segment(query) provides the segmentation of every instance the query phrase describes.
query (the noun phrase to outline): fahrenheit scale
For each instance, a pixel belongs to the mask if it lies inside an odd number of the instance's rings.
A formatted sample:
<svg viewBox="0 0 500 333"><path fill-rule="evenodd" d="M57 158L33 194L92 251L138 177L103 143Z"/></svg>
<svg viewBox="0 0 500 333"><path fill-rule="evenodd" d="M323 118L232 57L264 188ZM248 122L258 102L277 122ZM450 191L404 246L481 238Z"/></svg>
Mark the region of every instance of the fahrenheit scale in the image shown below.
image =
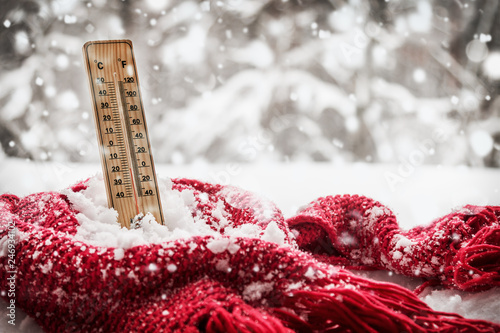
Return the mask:
<svg viewBox="0 0 500 333"><path fill-rule="evenodd" d="M88 41L83 47L83 53L94 111L94 118L101 155L101 161L107 193L108 205L118 211L118 218L121 225L129 228L133 219L141 213L145 214L149 212L153 215L158 223L163 224L163 215L154 165L148 133L132 44L131 40Z"/></svg>

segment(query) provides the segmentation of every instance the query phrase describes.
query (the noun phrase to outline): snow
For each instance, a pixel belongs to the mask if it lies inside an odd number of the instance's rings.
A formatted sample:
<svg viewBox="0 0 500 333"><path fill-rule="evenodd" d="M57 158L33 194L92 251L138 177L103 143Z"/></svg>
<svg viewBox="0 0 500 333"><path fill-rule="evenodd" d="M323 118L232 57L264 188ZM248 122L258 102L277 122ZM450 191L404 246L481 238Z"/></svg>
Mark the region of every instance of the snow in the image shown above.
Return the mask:
<svg viewBox="0 0 500 333"><path fill-rule="evenodd" d="M228 252L232 254L236 253L239 249L239 245L237 245L233 239L225 238L215 238L207 244L207 248L211 251L216 254L221 253L227 250Z"/></svg>
<svg viewBox="0 0 500 333"><path fill-rule="evenodd" d="M282 245L284 245L286 236L284 232L280 229L275 221L269 223L264 232L262 239L266 241L273 242Z"/></svg>
<svg viewBox="0 0 500 333"><path fill-rule="evenodd" d="M177 266L174 264L169 264L168 266L167 264L167 269L170 273L174 273L177 269Z"/></svg>
<svg viewBox="0 0 500 333"><path fill-rule="evenodd" d="M369 222L368 227L372 229L373 226L377 221L380 216L385 216L383 215L391 214L390 210L386 207L381 207L375 206L365 212L367 213L367 218Z"/></svg>
<svg viewBox="0 0 500 333"><path fill-rule="evenodd" d="M432 23L433 11L431 5L428 1L419 1L417 4L417 11L408 15L407 22L409 26L413 31L418 32L427 32L432 28Z"/></svg>
<svg viewBox="0 0 500 333"><path fill-rule="evenodd" d="M14 48L15 46L17 52L21 54L25 54L29 51L30 47L30 44L29 37L26 31L22 30L18 30L14 35Z"/></svg>
<svg viewBox="0 0 500 333"><path fill-rule="evenodd" d="M426 81L427 74L426 73L424 69L420 68L416 68L413 73L413 77L414 81L418 83L422 83Z"/></svg>
<svg viewBox="0 0 500 333"><path fill-rule="evenodd" d="M244 48L233 49L229 51L229 55L232 60L239 63L249 63L253 65L258 68L265 68L270 66L274 61L274 55L269 47L266 43L257 40L250 43Z"/></svg>
<svg viewBox="0 0 500 333"><path fill-rule="evenodd" d="M478 63L484 60L488 55L488 48L485 43L479 40L475 39L473 39L467 44L466 49L466 54L469 59L470 60L474 62Z"/></svg>
<svg viewBox="0 0 500 333"><path fill-rule="evenodd" d="M469 318L476 319L481 319L499 323L500 321L500 303L499 299L500 293L500 288L495 288L490 290L473 294L452 290L432 290L421 299L434 309L440 311L457 313Z"/></svg>
<svg viewBox="0 0 500 333"><path fill-rule="evenodd" d="M153 263L152 263L148 265L148 270L152 272L156 272L158 269L158 265L157 265Z"/></svg>
<svg viewBox="0 0 500 333"><path fill-rule="evenodd" d="M308 267L307 271L304 274L304 276L310 279L315 279L316 275L315 276L315 271L313 267Z"/></svg>
<svg viewBox="0 0 500 333"><path fill-rule="evenodd" d="M231 272L231 268L229 267L228 262L227 260L219 260L216 264L215 266L218 271L226 272L227 273Z"/></svg>
<svg viewBox="0 0 500 333"><path fill-rule="evenodd" d="M500 80L500 52L498 51L492 51L485 60L482 65L485 73L490 79L495 80Z"/></svg>
<svg viewBox="0 0 500 333"><path fill-rule="evenodd" d="M151 213L146 214L140 221L140 227L128 229L121 227L117 222L117 213L113 208L108 208L103 176L99 174L88 181L88 187L84 190L76 193L68 189L62 190L78 213L76 217L80 225L74 238L84 243L102 247L115 247L115 260L123 259L123 249L145 244L155 244L193 236L214 235L216 238L206 246L214 253L218 253L228 250L232 255L240 248L227 238L217 238L220 234L211 228L210 224L204 217L197 214L196 202L192 190L179 191L172 189L172 181L168 178L159 178L160 195L164 209L164 225L158 224ZM218 228L224 228L224 234L230 236L257 237L284 245L285 235L274 222L267 224L264 228L257 225L243 225L236 227L230 226L226 218L223 201L219 200L216 207L212 213L213 216L220 220ZM228 187L221 192L222 197L228 198L228 203L239 209L241 205L237 198L239 191L235 188ZM258 202L266 206L266 200L261 200L255 194L248 203L255 210ZM269 209L264 211L262 222L273 216ZM201 196L202 201L205 196Z"/></svg>
<svg viewBox="0 0 500 333"><path fill-rule="evenodd" d="M394 237L395 242L396 240L396 244L395 248L400 248L402 247L407 248L414 244L411 240L404 236L400 235L396 235L396 237Z"/></svg>
<svg viewBox="0 0 500 333"><path fill-rule="evenodd" d="M116 248L114 251L114 256L115 260L120 260L124 258L124 249L122 248Z"/></svg>
<svg viewBox="0 0 500 333"><path fill-rule="evenodd" d="M401 259L403 254L401 253L403 252L398 251L394 251L393 256L392 256L394 260L398 260Z"/></svg>
<svg viewBox="0 0 500 333"><path fill-rule="evenodd" d="M251 283L247 285L243 291L243 299L247 301L256 301L262 298L262 295L269 292L273 290L274 284L273 282L263 282L257 281Z"/></svg>
<svg viewBox="0 0 500 333"><path fill-rule="evenodd" d="M491 151L493 149L494 141L490 134L484 130L476 130L472 132L469 139L472 150L474 151L476 155L483 157L487 156Z"/></svg>

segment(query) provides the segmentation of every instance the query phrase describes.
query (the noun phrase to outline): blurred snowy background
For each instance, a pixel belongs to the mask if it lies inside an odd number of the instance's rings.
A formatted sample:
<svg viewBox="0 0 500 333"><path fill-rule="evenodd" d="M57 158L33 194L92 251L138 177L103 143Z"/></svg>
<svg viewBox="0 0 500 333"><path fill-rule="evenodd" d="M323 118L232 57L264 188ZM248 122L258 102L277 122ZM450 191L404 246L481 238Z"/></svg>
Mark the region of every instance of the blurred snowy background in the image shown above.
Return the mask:
<svg viewBox="0 0 500 333"><path fill-rule="evenodd" d="M20 195L64 188L101 170L86 75L80 50L87 40L130 38L133 42L155 160L159 176L200 178L211 182L228 183L261 193L277 203L287 217L294 215L298 207L322 195L351 192L370 196L394 209L403 228L427 222L463 204L500 205L500 5L497 0L232 0L210 1L151 0L0 0L0 192ZM456 312L468 317L499 321L498 312L499 288L485 294L461 294L454 291L433 291L423 299L435 309ZM19 310L16 328L0 319L0 332L41 332L34 322ZM0 316L5 319L5 303L0 299Z"/></svg>
<svg viewBox="0 0 500 333"><path fill-rule="evenodd" d="M1 0L0 8L0 158L15 157L37 161L68 162L98 162L99 158L85 71L82 65L81 47L87 40L127 38L133 40L156 163L181 164L191 163L331 161L335 164L358 162L390 163L405 166L426 164L451 166L500 167L500 6L496 0L369 0L335 0L325 1L303 0L253 1L245 0L206 1L153 0Z"/></svg>

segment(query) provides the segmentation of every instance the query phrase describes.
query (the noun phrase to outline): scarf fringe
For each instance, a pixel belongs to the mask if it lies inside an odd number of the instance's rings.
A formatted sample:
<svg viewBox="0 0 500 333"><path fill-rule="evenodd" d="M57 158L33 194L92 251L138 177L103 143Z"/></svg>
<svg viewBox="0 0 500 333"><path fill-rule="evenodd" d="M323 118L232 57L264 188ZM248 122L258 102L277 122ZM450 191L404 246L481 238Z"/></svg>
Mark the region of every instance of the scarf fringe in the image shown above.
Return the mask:
<svg viewBox="0 0 500 333"><path fill-rule="evenodd" d="M207 322L205 331L208 333L292 333L294 331L286 327L276 318L245 304L241 304L233 308L231 312L222 307L213 310Z"/></svg>
<svg viewBox="0 0 500 333"><path fill-rule="evenodd" d="M489 289L493 286L500 286L500 227L485 227L479 230L476 235L467 246L459 250L453 262L454 269L448 268L453 275L453 279L458 288L464 290L468 290L481 291Z"/></svg>
<svg viewBox="0 0 500 333"><path fill-rule="evenodd" d="M286 299L283 304L286 308L273 309L272 311L287 327L291 328L296 332L335 332L339 331L360 332L387 332L391 333L408 332L498 332L499 327L492 327L490 322L466 319L458 315L434 311L425 304L417 301L414 297L408 297L400 298L394 294L394 285L387 285L382 293L380 287L376 293L368 292L362 292L341 288L325 290L310 291L298 290L291 293Z"/></svg>

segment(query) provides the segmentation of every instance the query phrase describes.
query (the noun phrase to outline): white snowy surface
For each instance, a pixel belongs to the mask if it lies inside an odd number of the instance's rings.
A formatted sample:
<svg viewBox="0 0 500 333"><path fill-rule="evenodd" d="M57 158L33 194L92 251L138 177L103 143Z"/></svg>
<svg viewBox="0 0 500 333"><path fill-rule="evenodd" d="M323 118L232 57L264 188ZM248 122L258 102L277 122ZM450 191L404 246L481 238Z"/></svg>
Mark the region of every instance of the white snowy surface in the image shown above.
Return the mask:
<svg viewBox="0 0 500 333"><path fill-rule="evenodd" d="M218 239L222 229L224 230L223 234L227 236L241 236L258 238L280 244L284 244L286 236L278 227L275 222L271 222L263 228L258 225L249 225L231 226L226 218L223 200L219 200L210 214L217 219L212 222L208 220L208 216L196 214L196 201L193 191L189 190L179 191L173 188L173 184L170 178L164 177L158 178L159 191L163 209L164 225L158 224L152 214L141 215L140 228L129 230L121 227L117 221L117 211L108 207L106 192L102 173L97 175L91 178L86 189L75 193L69 189L64 189L60 192L66 195L75 209L79 212L76 217L80 225L74 238L90 245L116 248L115 253L117 260L123 257L123 250L136 246L147 244L155 244L195 236L211 235L217 238L206 246L212 251L211 243L218 244L213 246L213 252L218 253L227 249L233 253L227 239ZM219 195L230 199L233 192L237 195L241 192L229 186L220 191ZM208 201L208 196L200 195L201 203Z"/></svg>
<svg viewBox="0 0 500 333"><path fill-rule="evenodd" d="M172 190L170 179L160 179L159 184L164 212L166 227L156 223L154 217L149 213L141 219L141 228L129 230L120 226L117 222L117 212L107 207L107 201L106 192L101 173L90 180L87 189L76 193L70 190L62 190L79 213L75 216L80 224L74 238L95 246L113 247L120 249L114 257L121 257L122 250L136 246L151 243L157 243L197 235L216 234L204 220L193 217L189 208L194 199L192 192L186 191L181 192Z"/></svg>
<svg viewBox="0 0 500 333"><path fill-rule="evenodd" d="M417 166L411 172L399 173L400 165L349 164L345 165L299 163L285 164L237 164L214 165L200 163L189 165L157 165L157 173L161 183L168 188L168 177L182 177L233 185L255 192L275 202L287 217L294 215L298 208L321 196L347 193L367 195L381 202L394 211L402 227L407 228L428 222L465 204L500 205L500 171L491 169L473 169L462 167ZM42 191L61 190L79 181L100 173L102 168L97 164L37 163L14 159L3 159L0 166L0 193L12 193L20 196ZM449 290L442 291L427 289L421 296L422 300L437 310L455 312L469 318L477 318L500 322L500 288L481 293L468 293ZM182 237L184 231L173 227L167 231L158 229L156 225L149 223L141 235L129 238L130 242L126 242L126 237L116 237L114 241L119 248L114 255L118 261L123 254L122 249L145 242L157 242L166 237ZM6 303L0 299L0 332L42 332L38 326L19 309L16 310L16 327L7 324ZM420 283L420 279L412 279L383 272L363 272L362 275L385 281L391 281L412 289ZM71 199L83 205L91 198L104 206L105 199L104 186L95 183L86 195L80 194ZM80 217L80 221L93 218L108 222L114 218L109 210L95 209ZM180 207L188 204L189 198L170 192L168 201L173 202ZM79 237L99 243L99 235L92 234L92 230L81 227ZM279 240L279 236L270 224L263 237ZM228 248L232 245L213 243L213 249ZM109 223L102 228L109 228L109 234L116 232L113 225ZM399 176L396 183L388 179L388 174ZM249 297L255 297L252 291L248 289Z"/></svg>

